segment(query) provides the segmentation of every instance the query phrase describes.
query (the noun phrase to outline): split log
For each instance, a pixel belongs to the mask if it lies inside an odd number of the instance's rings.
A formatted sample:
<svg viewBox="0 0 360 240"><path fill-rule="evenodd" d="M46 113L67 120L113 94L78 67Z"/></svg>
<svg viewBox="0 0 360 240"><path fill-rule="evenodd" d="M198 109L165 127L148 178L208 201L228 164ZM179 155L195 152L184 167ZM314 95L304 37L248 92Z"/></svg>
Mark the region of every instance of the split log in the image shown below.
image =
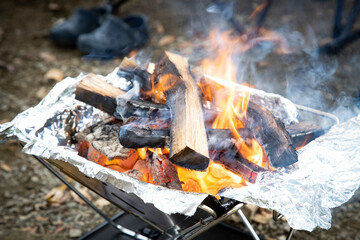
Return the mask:
<svg viewBox="0 0 360 240"><path fill-rule="evenodd" d="M293 146L289 135L285 128L284 124L279 120L275 118L270 111L263 107L255 103L250 101L248 104L247 113L247 117L248 118L244 119L246 127L252 130L252 134L254 135L256 140L261 144L270 162L270 165L274 167L285 167L297 162L298 158L296 150Z"/></svg>
<svg viewBox="0 0 360 240"><path fill-rule="evenodd" d="M75 98L76 99L91 105L111 115L113 115L116 109L117 104L116 101L116 97L125 93L125 92L117 88L106 82L94 74L88 74L81 80L76 89Z"/></svg>
<svg viewBox="0 0 360 240"><path fill-rule="evenodd" d="M166 156L158 155L154 153L148 163L149 173L149 182L153 183L154 184L159 185L173 189L175 189L182 190L181 184L177 174L176 168L174 166L169 160Z"/></svg>
<svg viewBox="0 0 360 240"><path fill-rule="evenodd" d="M189 66L187 60L183 57L166 51L164 57L156 66L153 77L155 78L157 84L166 82L166 86L171 86L165 93L167 98L166 103L170 107L171 115L171 128L170 133L171 137L170 150L170 160L175 164L187 168L195 170L203 170L207 169L209 162L209 156L207 140L204 122L203 111L198 87L194 81L189 71Z"/></svg>

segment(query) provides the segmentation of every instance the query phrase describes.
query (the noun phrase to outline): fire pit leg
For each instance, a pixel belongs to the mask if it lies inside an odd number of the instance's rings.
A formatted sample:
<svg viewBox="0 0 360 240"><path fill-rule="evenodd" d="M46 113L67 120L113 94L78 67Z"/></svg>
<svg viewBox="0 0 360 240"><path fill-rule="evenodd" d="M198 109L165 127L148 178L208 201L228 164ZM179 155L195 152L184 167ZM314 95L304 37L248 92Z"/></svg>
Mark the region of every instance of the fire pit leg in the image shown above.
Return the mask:
<svg viewBox="0 0 360 240"><path fill-rule="evenodd" d="M290 228L290 230L287 236L286 240L291 240L292 237L296 230L292 228Z"/></svg>
<svg viewBox="0 0 360 240"><path fill-rule="evenodd" d="M131 230L120 225L116 223L105 214L99 209L89 200L74 187L44 160L34 155L31 155L37 160L53 174L71 190L77 195L89 206L104 219L107 223L116 229L123 234L135 238L133 239L142 240L151 240L151 239L144 236Z"/></svg>
<svg viewBox="0 0 360 240"><path fill-rule="evenodd" d="M243 212L239 208L238 213L242 219L244 223L250 232L254 239L255 240L260 240L259 236L257 234L246 217Z"/></svg>

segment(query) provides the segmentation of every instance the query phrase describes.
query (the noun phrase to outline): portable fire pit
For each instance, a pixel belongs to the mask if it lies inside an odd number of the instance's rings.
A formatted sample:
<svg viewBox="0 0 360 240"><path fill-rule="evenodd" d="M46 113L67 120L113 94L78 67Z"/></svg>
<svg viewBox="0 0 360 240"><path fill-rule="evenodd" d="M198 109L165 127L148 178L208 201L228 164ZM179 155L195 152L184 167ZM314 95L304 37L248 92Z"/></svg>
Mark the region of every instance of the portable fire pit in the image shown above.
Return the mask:
<svg viewBox="0 0 360 240"><path fill-rule="evenodd" d="M60 160L48 159L47 161L64 173L95 192L115 205L127 213L121 213L112 219L105 219L110 223L102 225L80 238L81 239L104 239L104 234L112 239L120 233L108 226L113 225L119 228L118 223L128 228L120 227L121 236L126 235L134 239L192 239L198 236L202 239L217 239L221 237L225 234L230 239L237 239L241 236L244 239L260 239L256 234L247 220L241 211L244 203L224 197L219 199L209 196L199 205L194 215L190 217L180 214L167 214L155 208L153 204L146 203L136 195L127 193L109 183L90 178L81 172L73 165ZM301 106L297 106L303 122L309 120L323 123L324 128L319 128L312 130L305 124L307 131L299 131L299 127L294 129L289 128L293 142L300 144L304 144L323 134L331 125L336 124L337 119L333 115L310 109ZM234 213L239 213L252 235L248 235L223 223L215 229L212 228ZM73 190L81 196L82 195L53 170L52 171L57 176ZM87 200L87 203L98 212L100 211ZM206 236L202 237L203 232L213 229L211 233L208 232ZM287 239L291 239L294 230L290 231ZM38 158L48 168L53 169L47 163ZM274 216L275 220L283 215Z"/></svg>
<svg viewBox="0 0 360 240"><path fill-rule="evenodd" d="M339 125L337 118L330 114L295 105L281 96L242 86L235 83L225 83L222 79L204 74L195 74L182 56L168 52L153 68L142 68L126 58L113 73L105 77L94 75L82 75L75 79L68 78L57 84L37 106L20 114L11 122L0 125L0 132L8 137L15 136L26 145L22 148L25 153L33 155L74 190L47 162L57 167L63 172L94 191L126 212L110 220L79 193L81 197L123 235L133 239L192 239L207 231L235 212L240 215L256 239L256 234L240 210L245 203L252 203L264 208L272 209L285 216L292 228L312 231L316 226L330 228L330 208L346 202L357 188L360 180L355 173L351 180L347 176L358 169L359 152L356 147L359 142L359 117ZM234 115L226 115L219 105L223 102L234 104L230 109ZM224 126L220 117L228 117L234 124ZM99 228L82 239L90 239L98 234Z"/></svg>

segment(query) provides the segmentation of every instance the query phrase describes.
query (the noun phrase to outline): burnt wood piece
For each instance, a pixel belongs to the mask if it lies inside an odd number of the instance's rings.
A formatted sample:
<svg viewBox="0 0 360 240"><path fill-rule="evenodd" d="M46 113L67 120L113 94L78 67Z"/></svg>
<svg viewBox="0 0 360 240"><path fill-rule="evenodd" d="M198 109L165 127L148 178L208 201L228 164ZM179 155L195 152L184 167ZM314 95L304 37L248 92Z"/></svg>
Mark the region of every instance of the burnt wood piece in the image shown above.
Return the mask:
<svg viewBox="0 0 360 240"><path fill-rule="evenodd" d="M149 160L148 158L149 177L150 182L155 183L153 184L159 185L173 189L182 190L181 184L177 174L176 168L174 166L169 160L166 156L160 155L153 153Z"/></svg>
<svg viewBox="0 0 360 240"><path fill-rule="evenodd" d="M148 92L151 88L150 76L151 74L145 69L136 64L135 62L126 57L125 57L119 66L119 71L118 69L117 75L126 79L131 82L137 81L142 89Z"/></svg>
<svg viewBox="0 0 360 240"><path fill-rule="evenodd" d="M113 115L116 109L117 104L116 101L116 97L125 93L125 92L117 88L106 82L94 74L91 73L85 76L76 87L75 99L79 100L93 106L111 115Z"/></svg>
<svg viewBox="0 0 360 240"><path fill-rule="evenodd" d="M207 169L209 162L209 154L202 107L200 96L200 92L189 71L189 65L186 59L179 55L167 52L156 66L153 77L155 77L155 84L166 81L166 85L171 87L165 92L167 100L167 104L170 108L171 116L171 125L170 134L171 138L170 149L170 160L175 164L189 169L198 170L203 170Z"/></svg>
<svg viewBox="0 0 360 240"><path fill-rule="evenodd" d="M159 148L164 147L169 145L170 137L170 129L162 129L140 128L136 127L132 124L127 124L120 127L118 136L120 142L122 146L130 148Z"/></svg>
<svg viewBox="0 0 360 240"><path fill-rule="evenodd" d="M210 155L214 162L222 164L226 169L239 175L247 181L251 183L255 183L258 174L267 170L247 160L240 155L236 153L231 155L230 157L228 152L218 151L212 151L211 150ZM237 152L236 148L233 152Z"/></svg>
<svg viewBox="0 0 360 240"><path fill-rule="evenodd" d="M254 135L256 140L261 144L270 162L270 165L274 167L284 167L292 164L297 162L298 158L296 150L293 146L289 135L285 128L283 123L272 115L270 111L261 106L250 101L248 104L247 113L247 117L244 121L247 128L252 130L252 134Z"/></svg>

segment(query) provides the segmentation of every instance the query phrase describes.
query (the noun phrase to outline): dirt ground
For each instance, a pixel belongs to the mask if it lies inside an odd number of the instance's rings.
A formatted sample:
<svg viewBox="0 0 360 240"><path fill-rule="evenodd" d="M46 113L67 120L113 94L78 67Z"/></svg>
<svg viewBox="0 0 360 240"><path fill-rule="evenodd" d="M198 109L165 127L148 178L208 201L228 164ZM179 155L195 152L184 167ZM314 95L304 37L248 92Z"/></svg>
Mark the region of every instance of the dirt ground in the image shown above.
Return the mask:
<svg viewBox="0 0 360 240"><path fill-rule="evenodd" d="M284 56L274 54L267 50L267 45L260 48L261 53L249 54L245 62L250 64L239 66L244 72L248 82L260 89L281 94L289 98L295 102L335 114L343 121L360 113L359 108L360 87L358 81L360 70L357 66L360 59L360 40L352 44L337 55L318 57L314 51L317 45L330 40L335 1L318 0L294 1L279 0L274 3L264 24L266 28L275 30L284 35L297 53ZM78 50L57 48L49 39L48 32L52 25L70 15L76 6L89 7L99 5L102 1L92 0L88 1L42 0L2 0L0 6L0 122L8 122L20 112L37 104L56 83L53 79L48 79L45 75L50 69L58 69L66 76L74 77L81 73L108 74L121 62L120 58L104 62L98 61L85 61ZM21 148L14 140L0 145L0 239L66 239L79 237L103 221L100 217L61 188L61 183L34 159L21 153ZM142 61L150 60L156 61L165 49L178 51L189 57L194 64L206 54L206 49L201 49L203 39L213 27L222 26L225 20L217 14L205 12L210 1L176 1L154 0L147 1L131 0L120 9L119 16L125 16L132 13L142 13L147 16L151 37L149 42L138 54ZM349 202L333 210L332 228L328 231L320 229L311 232L297 231L293 239L360 239L360 196L358 192ZM285 222L277 223L270 221L265 224L254 223L255 230L267 239L285 239L289 227ZM233 7L236 18L246 26L253 24L246 19L261 1L236 1ZM77 183L73 183L94 201L96 205L110 215L114 215L118 210L114 207L105 203L94 194L89 192ZM58 192L60 204L46 201L47 195L50 191L59 186ZM360 27L359 19L354 27Z"/></svg>

